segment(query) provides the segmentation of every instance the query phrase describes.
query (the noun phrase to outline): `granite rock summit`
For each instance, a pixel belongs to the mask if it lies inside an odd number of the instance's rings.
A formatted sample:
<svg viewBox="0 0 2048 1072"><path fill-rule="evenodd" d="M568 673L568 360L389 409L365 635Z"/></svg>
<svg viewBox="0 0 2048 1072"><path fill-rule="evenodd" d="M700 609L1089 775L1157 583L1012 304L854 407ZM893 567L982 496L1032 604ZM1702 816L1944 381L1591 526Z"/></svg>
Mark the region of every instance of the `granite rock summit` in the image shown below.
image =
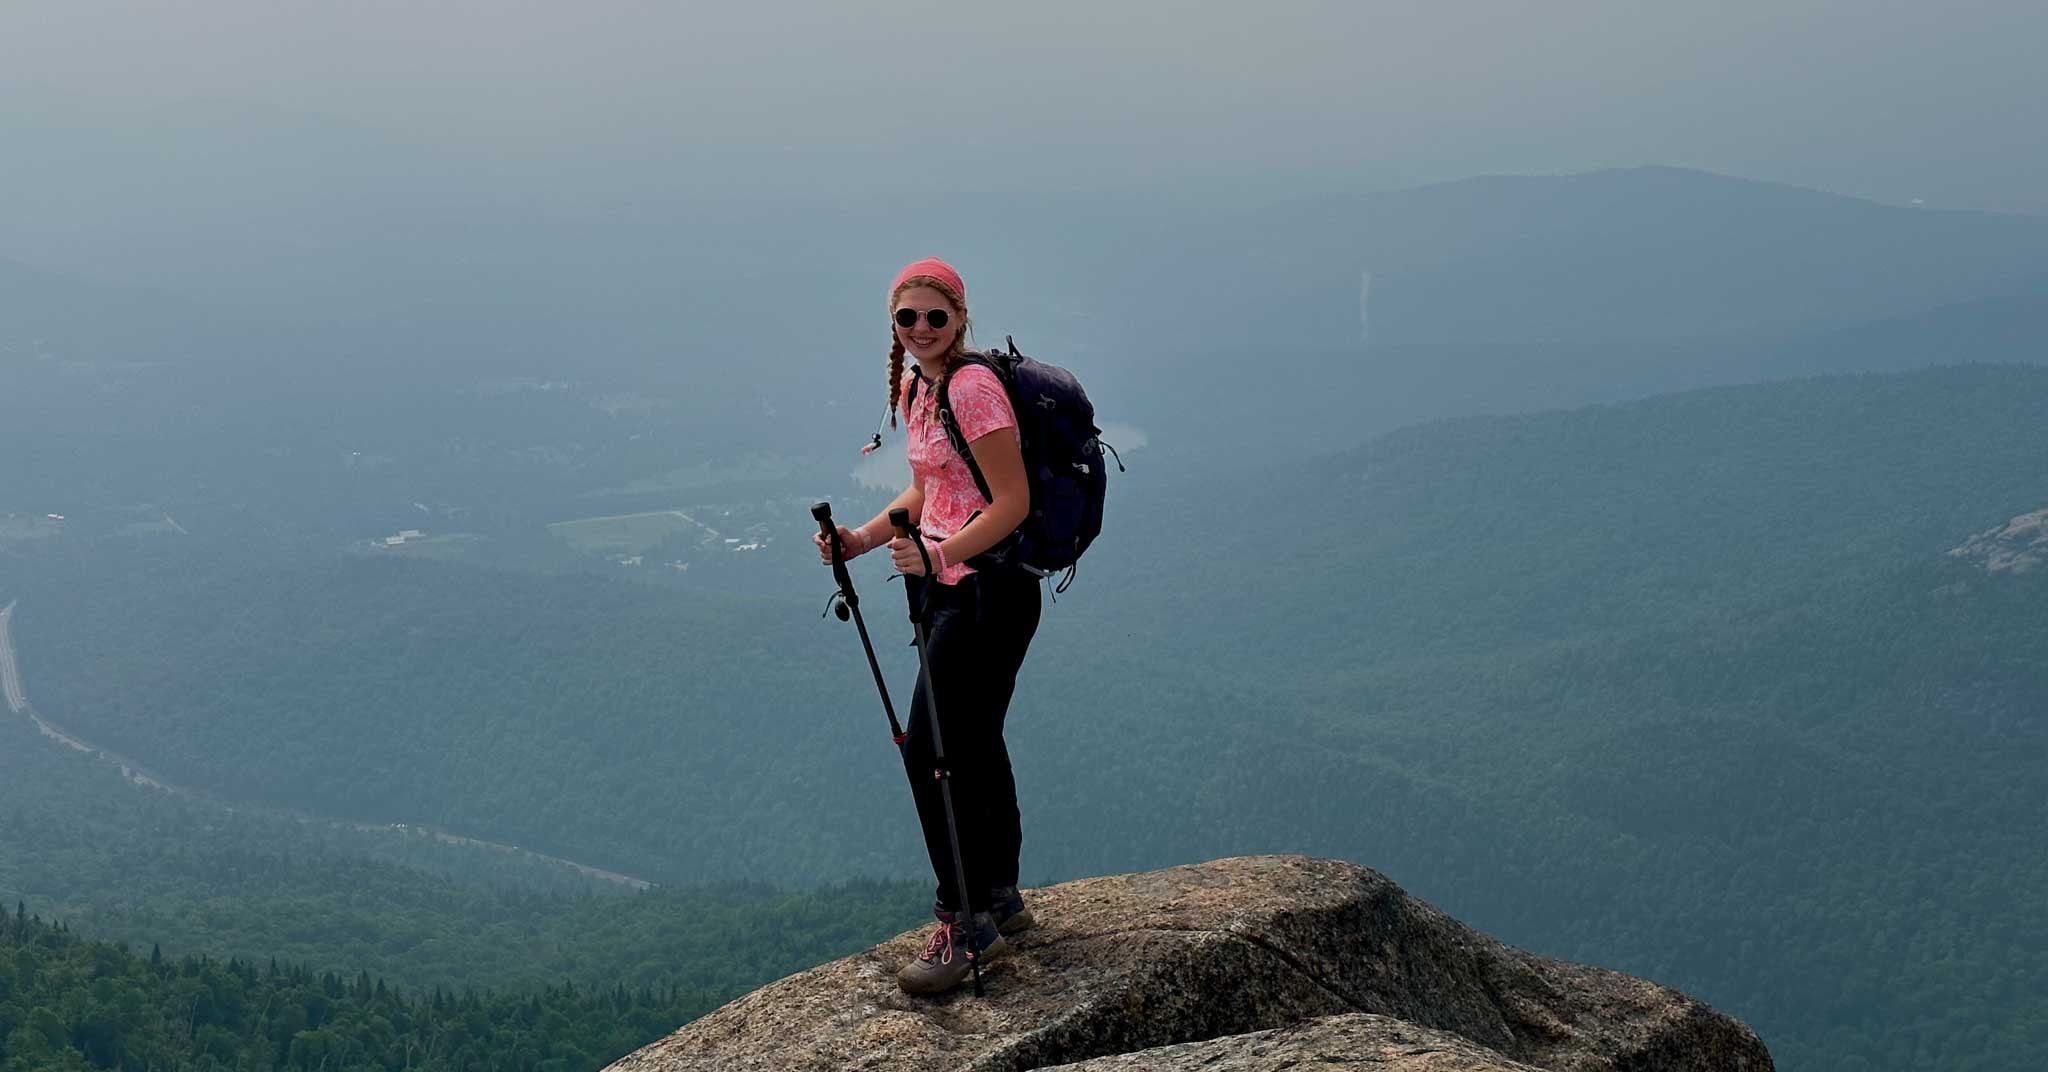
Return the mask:
<svg viewBox="0 0 2048 1072"><path fill-rule="evenodd" d="M1144 1069L1226 1072L1307 1068L1591 1072L1595 1070L1773 1070L1772 1058L1749 1027L1680 992L1616 972L1535 956L1470 929L1366 867L1297 855L1226 859L1154 872L1086 879L1026 892L1040 925L1013 940L1014 954L989 966L985 999L964 988L933 1000L900 993L892 973L921 948L922 931L906 933L867 951L784 978L728 1004L611 1066L617 1072L958 1069L991 1072L1067 1066L1097 1072Z"/></svg>

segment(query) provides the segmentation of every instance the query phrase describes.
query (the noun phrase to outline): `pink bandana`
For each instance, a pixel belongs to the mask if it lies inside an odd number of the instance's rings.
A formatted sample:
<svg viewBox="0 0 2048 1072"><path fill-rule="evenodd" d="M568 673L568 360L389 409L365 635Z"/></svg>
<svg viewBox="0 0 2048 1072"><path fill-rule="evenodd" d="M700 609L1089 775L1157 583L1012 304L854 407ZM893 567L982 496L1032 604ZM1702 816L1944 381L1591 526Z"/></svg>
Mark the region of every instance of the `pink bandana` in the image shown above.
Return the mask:
<svg viewBox="0 0 2048 1072"><path fill-rule="evenodd" d="M901 270L890 287L891 296L909 279L920 276L926 276L937 279L951 287L963 303L966 299L965 287L958 272L943 260L933 257L929 257L910 264Z"/></svg>

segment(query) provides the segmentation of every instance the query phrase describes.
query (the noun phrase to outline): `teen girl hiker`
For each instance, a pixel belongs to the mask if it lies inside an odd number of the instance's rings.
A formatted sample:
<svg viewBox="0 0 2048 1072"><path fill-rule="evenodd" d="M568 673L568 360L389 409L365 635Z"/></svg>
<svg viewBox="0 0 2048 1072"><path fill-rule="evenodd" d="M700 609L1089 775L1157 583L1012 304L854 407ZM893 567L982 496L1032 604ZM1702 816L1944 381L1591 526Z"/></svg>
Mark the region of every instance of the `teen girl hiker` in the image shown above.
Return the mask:
<svg viewBox="0 0 2048 1072"><path fill-rule="evenodd" d="M883 511L856 529L838 528L846 557L885 550L900 573L924 578L926 565L912 541L895 537L887 514L901 507L922 530L934 575L921 582L929 589L927 664L943 720L939 727L950 763L959 839L973 919L962 914L932 745L931 718L923 690L915 688L902 752L937 885L935 911L939 923L921 954L897 973L900 986L912 993L937 993L961 983L970 973L969 944L985 963L1009 952L1002 936L1026 929L1034 922L1017 891L1021 831L1015 784L1002 730L1014 683L1041 614L1037 578L1020 569L976 570L965 563L1008 537L1027 516L1030 496L1014 412L1001 382L987 367L962 363L969 327L964 284L955 268L933 257L908 265L895 278L888 297L893 339L887 364L892 427L901 419L913 480ZM955 419L992 494L985 500L937 415L938 386L943 380ZM822 533L815 537L822 561L830 565L830 547Z"/></svg>

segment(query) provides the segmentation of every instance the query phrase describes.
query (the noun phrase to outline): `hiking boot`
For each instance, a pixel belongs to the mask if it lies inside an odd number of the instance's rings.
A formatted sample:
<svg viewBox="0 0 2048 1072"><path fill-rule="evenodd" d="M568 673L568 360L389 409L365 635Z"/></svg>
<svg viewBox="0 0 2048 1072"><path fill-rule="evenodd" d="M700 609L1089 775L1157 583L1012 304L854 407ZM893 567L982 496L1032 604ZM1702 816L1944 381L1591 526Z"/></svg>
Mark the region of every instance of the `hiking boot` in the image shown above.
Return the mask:
<svg viewBox="0 0 2048 1072"><path fill-rule="evenodd" d="M1023 900L1017 887L1007 886L991 889L989 897L990 909L989 914L1001 935L1013 935L1029 929L1035 925L1035 919Z"/></svg>
<svg viewBox="0 0 2048 1072"><path fill-rule="evenodd" d="M934 911L939 921L921 954L897 973L898 985L910 994L936 994L952 988L969 978L972 967L966 955L970 929L957 912ZM987 912L975 912L971 929L975 946L984 965L1007 954L1010 950Z"/></svg>

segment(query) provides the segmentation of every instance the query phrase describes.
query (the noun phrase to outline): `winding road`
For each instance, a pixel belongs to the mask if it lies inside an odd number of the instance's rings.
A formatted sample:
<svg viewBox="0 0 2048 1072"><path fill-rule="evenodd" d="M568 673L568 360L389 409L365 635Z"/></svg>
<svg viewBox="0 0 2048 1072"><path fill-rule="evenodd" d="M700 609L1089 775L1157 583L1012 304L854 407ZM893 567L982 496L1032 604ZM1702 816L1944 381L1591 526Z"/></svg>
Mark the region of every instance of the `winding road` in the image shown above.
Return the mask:
<svg viewBox="0 0 2048 1072"><path fill-rule="evenodd" d="M225 802L199 791L167 782L128 758L93 745L57 727L36 712L27 699L11 636L12 616L18 603L16 599L0 609L0 690L11 713L25 715L45 737L83 753L92 754L116 765L126 781L222 808L230 812L244 812L318 823L365 832L388 832L408 836L427 836L446 844L518 854L528 858L567 867L586 876L639 890L651 888L654 884L646 880L521 847L452 833L421 824L385 823L318 817L279 808Z"/></svg>

